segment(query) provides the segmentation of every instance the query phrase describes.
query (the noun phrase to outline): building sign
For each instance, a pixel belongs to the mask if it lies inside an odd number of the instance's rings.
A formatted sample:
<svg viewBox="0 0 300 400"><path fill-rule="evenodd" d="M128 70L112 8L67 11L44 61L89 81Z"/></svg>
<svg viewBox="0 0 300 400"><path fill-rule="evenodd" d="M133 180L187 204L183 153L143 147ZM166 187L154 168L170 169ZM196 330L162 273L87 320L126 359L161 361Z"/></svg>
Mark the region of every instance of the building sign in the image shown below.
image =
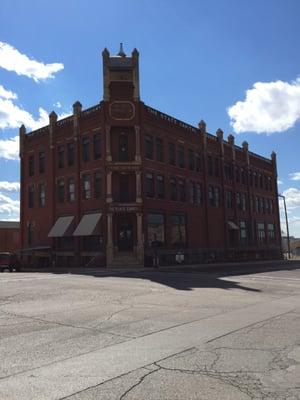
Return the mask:
<svg viewBox="0 0 300 400"><path fill-rule="evenodd" d="M112 212L137 212L139 211L139 207L138 206L124 205L117 205L119 206L110 205L109 207L109 211Z"/></svg>
<svg viewBox="0 0 300 400"><path fill-rule="evenodd" d="M126 101L116 101L110 104L110 114L111 118L113 118L117 120L130 120L134 117L135 113L135 111L134 104L130 102Z"/></svg>

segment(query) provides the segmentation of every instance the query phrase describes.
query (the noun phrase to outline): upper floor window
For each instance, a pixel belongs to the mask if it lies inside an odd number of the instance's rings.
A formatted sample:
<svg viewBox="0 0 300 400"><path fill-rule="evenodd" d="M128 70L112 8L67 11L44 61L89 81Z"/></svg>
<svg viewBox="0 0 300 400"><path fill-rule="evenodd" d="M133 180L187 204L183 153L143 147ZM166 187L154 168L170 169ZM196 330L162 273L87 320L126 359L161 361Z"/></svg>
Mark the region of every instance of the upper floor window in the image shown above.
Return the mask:
<svg viewBox="0 0 300 400"><path fill-rule="evenodd" d="M57 194L59 204L64 202L65 194L65 184L63 179L59 179L57 185Z"/></svg>
<svg viewBox="0 0 300 400"><path fill-rule="evenodd" d="M172 245L183 246L186 242L186 223L185 216L183 215L172 215L171 218L171 236L170 240Z"/></svg>
<svg viewBox="0 0 300 400"><path fill-rule="evenodd" d="M190 203L193 204L196 202L196 186L195 182L190 182L189 187L189 193L190 199Z"/></svg>
<svg viewBox="0 0 300 400"><path fill-rule="evenodd" d="M201 155L198 153L196 153L196 171L199 172L202 170L202 164Z"/></svg>
<svg viewBox="0 0 300 400"><path fill-rule="evenodd" d="M63 168L64 166L64 147L63 145L58 147L58 168Z"/></svg>
<svg viewBox="0 0 300 400"><path fill-rule="evenodd" d="M241 193L237 192L236 195L236 205L238 209L242 209Z"/></svg>
<svg viewBox="0 0 300 400"><path fill-rule="evenodd" d="M82 160L85 162L89 161L90 156L89 151L89 146L90 140L89 142L89 137L85 136L87 137L82 138Z"/></svg>
<svg viewBox="0 0 300 400"><path fill-rule="evenodd" d="M240 171L239 167L236 167L236 182L239 183L240 181Z"/></svg>
<svg viewBox="0 0 300 400"><path fill-rule="evenodd" d="M233 195L231 191L226 191L226 207L229 208L233 208Z"/></svg>
<svg viewBox="0 0 300 400"><path fill-rule="evenodd" d="M46 152L42 151L40 152L39 153L39 173L44 173L45 171L45 153Z"/></svg>
<svg viewBox="0 0 300 400"><path fill-rule="evenodd" d="M274 225L273 223L269 223L268 226L268 238L270 242L274 242L275 240L275 230Z"/></svg>
<svg viewBox="0 0 300 400"><path fill-rule="evenodd" d="M215 205L214 196L214 187L211 185L209 185L208 190L208 194L209 202L210 206L214 206Z"/></svg>
<svg viewBox="0 0 300 400"><path fill-rule="evenodd" d="M33 176L34 174L34 155L30 155L29 157L28 166L28 170L29 176Z"/></svg>
<svg viewBox="0 0 300 400"><path fill-rule="evenodd" d="M83 186L83 190L82 195L83 193L83 198L84 200L89 199L91 199L91 184L90 175L88 174L84 174L82 177Z"/></svg>
<svg viewBox="0 0 300 400"><path fill-rule="evenodd" d="M181 202L185 202L186 196L186 190L185 181L183 180L179 180L179 199Z"/></svg>
<svg viewBox="0 0 300 400"><path fill-rule="evenodd" d="M146 196L151 198L154 197L154 181L153 174L151 173L147 173L146 176Z"/></svg>
<svg viewBox="0 0 300 400"><path fill-rule="evenodd" d="M175 178L171 178L170 181L170 196L171 200L176 201L177 199L177 183Z"/></svg>
<svg viewBox="0 0 300 400"><path fill-rule="evenodd" d="M31 222L29 222L27 228L27 235L28 245L32 245L33 244L34 234L34 224Z"/></svg>
<svg viewBox="0 0 300 400"><path fill-rule="evenodd" d="M46 187L44 183L41 183L39 186L39 206L41 207L45 207L46 193Z"/></svg>
<svg viewBox="0 0 300 400"><path fill-rule="evenodd" d="M265 227L264 223L259 223L257 224L258 234L258 240L260 244L264 244L265 242Z"/></svg>
<svg viewBox="0 0 300 400"><path fill-rule="evenodd" d="M159 138L156 138L156 160L160 162L163 162L164 160L164 147L163 140Z"/></svg>
<svg viewBox="0 0 300 400"><path fill-rule="evenodd" d="M149 135L146 135L145 140L145 152L146 158L151 159L153 159L154 151L154 149L153 136Z"/></svg>
<svg viewBox="0 0 300 400"><path fill-rule="evenodd" d="M230 164L226 163L224 166L224 171L225 179L229 181L232 181L233 177L233 168L232 164Z"/></svg>
<svg viewBox="0 0 300 400"><path fill-rule="evenodd" d="M169 162L171 165L175 165L176 163L175 146L175 144L173 143L169 143Z"/></svg>
<svg viewBox="0 0 300 400"><path fill-rule="evenodd" d="M262 190L263 188L263 178L262 174L259 174L259 185Z"/></svg>
<svg viewBox="0 0 300 400"><path fill-rule="evenodd" d="M68 143L67 148L67 154L68 162L68 166L73 166L75 162L75 147L74 143Z"/></svg>
<svg viewBox="0 0 300 400"><path fill-rule="evenodd" d="M246 221L240 221L239 225L240 231L240 243L243 245L247 244L247 226Z"/></svg>
<svg viewBox="0 0 300 400"><path fill-rule="evenodd" d="M207 163L208 173L211 177L213 174L213 160L211 156L208 156L207 159Z"/></svg>
<svg viewBox="0 0 300 400"><path fill-rule="evenodd" d="M129 159L129 151L128 140L128 136L125 132L121 132L120 136L119 137L119 161L124 162L128 161Z"/></svg>
<svg viewBox="0 0 300 400"><path fill-rule="evenodd" d="M96 198L100 198L102 195L102 177L100 172L96 172L94 175L94 197Z"/></svg>
<svg viewBox="0 0 300 400"><path fill-rule="evenodd" d="M101 157L101 135L99 134L95 134L93 137L93 143L94 159L100 159Z"/></svg>
<svg viewBox="0 0 300 400"><path fill-rule="evenodd" d="M253 185L253 175L252 171L249 171L249 183L252 188Z"/></svg>
<svg viewBox="0 0 300 400"><path fill-rule="evenodd" d="M75 188L75 180L74 178L70 178L68 181L68 198L69 202L74 202L76 197Z"/></svg>
<svg viewBox="0 0 300 400"><path fill-rule="evenodd" d="M247 194L243 193L241 195L241 209L244 211L246 211L247 206L246 199L246 195Z"/></svg>
<svg viewBox="0 0 300 400"><path fill-rule="evenodd" d="M247 177L246 172L242 167L241 172L241 182L244 186L247 182Z"/></svg>
<svg viewBox="0 0 300 400"><path fill-rule="evenodd" d="M254 185L257 189L258 185L258 176L256 172L253 172Z"/></svg>
<svg viewBox="0 0 300 400"><path fill-rule="evenodd" d="M195 203L198 204L198 205L202 203L202 185L200 183L196 183L195 190L196 188L195 193Z"/></svg>
<svg viewBox="0 0 300 400"><path fill-rule="evenodd" d="M164 177L165 176L159 175L157 175L157 196L159 199L163 199L165 195Z"/></svg>
<svg viewBox="0 0 300 400"><path fill-rule="evenodd" d="M189 149L188 153L189 165L189 169L191 170L195 170L195 154L193 150Z"/></svg>
<svg viewBox="0 0 300 400"><path fill-rule="evenodd" d="M215 207L219 207L220 205L220 189L217 187L214 188L215 203Z"/></svg>
<svg viewBox="0 0 300 400"><path fill-rule="evenodd" d="M269 188L269 190L272 191L273 190L272 179L271 177L268 177L269 186L268 184Z"/></svg>
<svg viewBox="0 0 300 400"><path fill-rule="evenodd" d="M28 206L29 208L33 208L34 206L34 184L30 184L28 187Z"/></svg>
<svg viewBox="0 0 300 400"><path fill-rule="evenodd" d="M178 165L180 168L184 168L185 167L185 163L184 146L182 145L178 145Z"/></svg>

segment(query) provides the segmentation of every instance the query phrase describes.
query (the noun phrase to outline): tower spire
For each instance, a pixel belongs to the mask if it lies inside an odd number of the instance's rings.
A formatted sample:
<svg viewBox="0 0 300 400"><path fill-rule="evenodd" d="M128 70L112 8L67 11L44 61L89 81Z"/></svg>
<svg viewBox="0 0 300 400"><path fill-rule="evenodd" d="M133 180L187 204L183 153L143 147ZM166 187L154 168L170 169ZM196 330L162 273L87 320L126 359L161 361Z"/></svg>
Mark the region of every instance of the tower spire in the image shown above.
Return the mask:
<svg viewBox="0 0 300 400"><path fill-rule="evenodd" d="M118 56L122 57L126 57L126 55L123 49L123 43L120 43L120 47L119 51Z"/></svg>

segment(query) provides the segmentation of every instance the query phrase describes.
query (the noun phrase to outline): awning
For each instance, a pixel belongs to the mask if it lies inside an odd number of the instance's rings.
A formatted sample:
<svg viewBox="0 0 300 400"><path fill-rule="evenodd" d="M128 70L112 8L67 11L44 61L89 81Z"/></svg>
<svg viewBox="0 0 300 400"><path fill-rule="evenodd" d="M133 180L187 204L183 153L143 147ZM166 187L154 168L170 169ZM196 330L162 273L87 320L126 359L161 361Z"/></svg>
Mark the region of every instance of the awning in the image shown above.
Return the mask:
<svg viewBox="0 0 300 400"><path fill-rule="evenodd" d="M227 221L229 226L229 229L238 230L239 230L239 228L235 223L231 221Z"/></svg>
<svg viewBox="0 0 300 400"><path fill-rule="evenodd" d="M61 237L65 235L72 222L74 218L74 216L67 216L63 217L59 217L56 221L54 225L50 231L48 235L48 237Z"/></svg>
<svg viewBox="0 0 300 400"><path fill-rule="evenodd" d="M83 216L80 222L75 230L73 234L73 236L89 236L95 234L96 234L96 228L99 221L102 215L101 213L95 213L91 214L87 214Z"/></svg>

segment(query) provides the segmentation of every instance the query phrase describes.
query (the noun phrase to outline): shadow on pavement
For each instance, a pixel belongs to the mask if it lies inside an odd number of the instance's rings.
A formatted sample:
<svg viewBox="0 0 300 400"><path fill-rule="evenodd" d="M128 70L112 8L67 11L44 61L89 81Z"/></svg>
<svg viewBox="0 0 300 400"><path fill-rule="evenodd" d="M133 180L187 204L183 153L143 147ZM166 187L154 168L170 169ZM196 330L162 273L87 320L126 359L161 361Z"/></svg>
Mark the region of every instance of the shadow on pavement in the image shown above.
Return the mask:
<svg viewBox="0 0 300 400"><path fill-rule="evenodd" d="M238 275L247 275L273 271L296 270L300 269L300 260L291 260L287 261L279 260L281 261L266 262L226 264L220 264L192 266L187 265L183 266L163 267L156 269L147 269L127 268L115 270L104 268L100 269L86 270L84 268L68 270L68 269L45 270L31 271L32 272L44 272L56 274L66 274L90 276L97 278L115 277L147 280L171 287L178 290L191 290L194 288L218 288L226 290L234 289L238 289L255 292L260 292L260 290L241 285L233 280L223 280L222 278Z"/></svg>

